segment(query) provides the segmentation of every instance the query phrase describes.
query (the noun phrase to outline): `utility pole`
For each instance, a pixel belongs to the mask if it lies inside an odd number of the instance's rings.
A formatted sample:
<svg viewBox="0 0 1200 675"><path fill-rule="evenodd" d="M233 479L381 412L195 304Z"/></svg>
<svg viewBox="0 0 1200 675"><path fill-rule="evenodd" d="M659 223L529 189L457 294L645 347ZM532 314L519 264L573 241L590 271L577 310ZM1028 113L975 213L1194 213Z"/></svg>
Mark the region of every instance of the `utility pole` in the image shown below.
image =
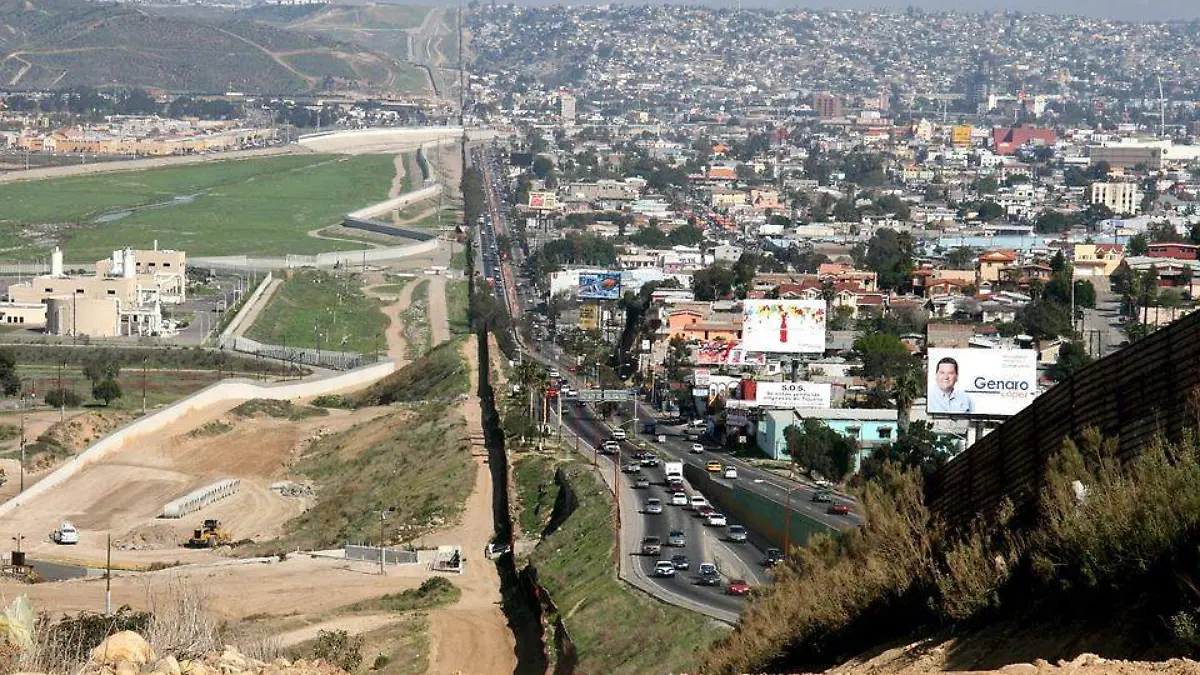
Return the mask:
<svg viewBox="0 0 1200 675"><path fill-rule="evenodd" d="M379 572L381 576L385 575L384 562L385 558L384 539L384 522L387 516L388 511L383 509L380 513L379 555Z"/></svg>
<svg viewBox="0 0 1200 675"><path fill-rule="evenodd" d="M20 465L19 491L22 494L24 490L25 470L26 457L25 452L26 445L25 426L25 395L22 384L20 403L21 414L20 417Z"/></svg>
<svg viewBox="0 0 1200 675"><path fill-rule="evenodd" d="M57 383L57 387L60 404L60 422L65 421L65 398L62 383L62 372L64 364L60 359L58 363Z"/></svg>
<svg viewBox="0 0 1200 675"><path fill-rule="evenodd" d="M105 592L105 615L112 615L111 587L111 553L112 549L111 540L111 532L107 537L106 571L105 576L106 583Z"/></svg>
<svg viewBox="0 0 1200 675"><path fill-rule="evenodd" d="M142 374L142 410L143 416L146 412L147 408L147 357L143 355Z"/></svg>

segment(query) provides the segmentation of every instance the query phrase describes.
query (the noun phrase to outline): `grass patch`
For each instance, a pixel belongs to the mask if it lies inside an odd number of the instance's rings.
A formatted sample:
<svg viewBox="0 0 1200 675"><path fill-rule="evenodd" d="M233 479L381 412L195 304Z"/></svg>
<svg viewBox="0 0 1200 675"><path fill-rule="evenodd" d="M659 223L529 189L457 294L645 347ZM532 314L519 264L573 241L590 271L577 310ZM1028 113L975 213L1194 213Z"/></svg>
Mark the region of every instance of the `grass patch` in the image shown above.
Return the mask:
<svg viewBox="0 0 1200 675"><path fill-rule="evenodd" d="M469 281L465 280L448 281L445 288L449 326L452 335L466 335L470 333L470 328L468 294Z"/></svg>
<svg viewBox="0 0 1200 675"><path fill-rule="evenodd" d="M407 402L450 399L466 394L469 384L469 369L460 352L461 343L455 339L439 345L394 373L379 381L357 396L355 403L358 407Z"/></svg>
<svg viewBox="0 0 1200 675"><path fill-rule="evenodd" d="M471 459L465 424L461 417L438 405L426 405L414 409L399 411L356 425L350 429L315 441L292 469L312 481L318 497L315 506L285 525L285 537L246 549L252 553L299 549L320 549L358 542L378 543L381 510L396 510L385 522L385 543L407 542L456 519L474 483L475 465Z"/></svg>
<svg viewBox="0 0 1200 675"><path fill-rule="evenodd" d="M555 462L547 457L539 455L524 455L516 461L513 470L513 479L517 493L517 500L519 508L518 521L521 531L527 536L533 538L539 537L547 523L554 506L557 489L553 481Z"/></svg>
<svg viewBox="0 0 1200 675"><path fill-rule="evenodd" d="M411 294L409 306L399 315L403 328L409 358L416 358L430 350L432 339L428 313L428 291L429 283L425 281L420 281Z"/></svg>
<svg viewBox="0 0 1200 675"><path fill-rule="evenodd" d="M348 409L353 408L353 401L349 398L345 396L337 394L317 396L311 402L313 406L324 408Z"/></svg>
<svg viewBox="0 0 1200 675"><path fill-rule="evenodd" d="M213 420L202 425L190 431L187 435L193 438L201 438L218 436L233 430L234 425L226 420Z"/></svg>
<svg viewBox="0 0 1200 675"><path fill-rule="evenodd" d="M374 287L372 290L377 293L382 294L399 295L407 284L401 283L396 284L386 284Z"/></svg>
<svg viewBox="0 0 1200 675"><path fill-rule="evenodd" d="M360 278L356 275L334 275L320 270L303 270L291 275L275 293L247 333L247 337L269 344L373 354L380 348L387 321L377 301L368 298L362 293Z"/></svg>
<svg viewBox="0 0 1200 675"><path fill-rule="evenodd" d="M445 577L431 577L414 589L407 589L400 593L385 595L358 602L342 609L348 612L403 612L430 609L455 603L461 596L461 590Z"/></svg>
<svg viewBox="0 0 1200 675"><path fill-rule="evenodd" d="M142 407L142 391L145 384L147 409L151 409L177 401L221 380L217 371L189 370L148 370L144 379L140 368L123 368L117 380L124 396L111 402L107 409L117 411L140 412ZM56 367L39 365L18 365L18 373L27 387L39 393L39 397L59 387L59 375ZM61 378L62 388L78 393L85 406L90 405L92 384L78 369L64 368Z"/></svg>
<svg viewBox="0 0 1200 675"><path fill-rule="evenodd" d="M30 259L43 254L55 244L62 243L69 259L83 261L106 257L116 245L150 248L154 241L196 255L307 253L357 248L356 244L307 238L306 231L338 222L342 214L386 197L393 173L390 157L366 155L352 157L312 154L292 155L3 184L0 188L0 243L12 258ZM107 223L94 223L95 218L106 213L162 204ZM27 226L48 233L41 237L27 236ZM178 196L196 196L190 202L176 200Z"/></svg>
<svg viewBox="0 0 1200 675"><path fill-rule="evenodd" d="M529 562L537 567L539 580L561 611L571 613L565 622L578 651L578 672L628 673L693 671L698 652L714 641L724 631L701 615L661 603L629 590L617 579L613 564L614 535L612 497L590 468L576 462L560 466L578 499L578 506L562 524L536 547Z"/></svg>
<svg viewBox="0 0 1200 675"><path fill-rule="evenodd" d="M467 252L465 248L461 248L452 254L450 264L451 269L463 271L466 269L466 258Z"/></svg>
<svg viewBox="0 0 1200 675"><path fill-rule="evenodd" d="M328 410L322 407L298 406L286 400L256 398L247 401L232 409L232 413L244 418L268 417L293 421L301 421L305 419L328 415Z"/></svg>

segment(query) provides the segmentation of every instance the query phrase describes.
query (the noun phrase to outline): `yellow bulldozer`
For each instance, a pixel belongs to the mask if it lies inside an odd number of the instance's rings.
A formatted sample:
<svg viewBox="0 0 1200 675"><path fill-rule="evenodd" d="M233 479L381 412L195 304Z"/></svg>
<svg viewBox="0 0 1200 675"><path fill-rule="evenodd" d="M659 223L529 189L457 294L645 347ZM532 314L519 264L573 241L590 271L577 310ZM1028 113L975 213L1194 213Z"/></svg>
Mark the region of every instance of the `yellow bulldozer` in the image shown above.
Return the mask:
<svg viewBox="0 0 1200 675"><path fill-rule="evenodd" d="M193 536L186 541L185 546L189 548L213 548L231 543L233 537L229 531L221 528L220 521L216 519L205 519L201 528L193 529Z"/></svg>

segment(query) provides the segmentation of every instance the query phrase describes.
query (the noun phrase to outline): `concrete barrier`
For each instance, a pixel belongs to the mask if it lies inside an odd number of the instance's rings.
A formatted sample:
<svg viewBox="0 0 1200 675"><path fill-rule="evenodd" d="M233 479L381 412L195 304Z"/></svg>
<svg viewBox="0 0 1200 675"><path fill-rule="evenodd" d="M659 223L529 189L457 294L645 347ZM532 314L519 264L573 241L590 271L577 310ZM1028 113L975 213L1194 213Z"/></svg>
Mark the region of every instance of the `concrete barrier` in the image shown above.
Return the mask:
<svg viewBox="0 0 1200 675"><path fill-rule="evenodd" d="M220 348L224 349L258 303L273 280L273 274L269 271L247 300L243 303L234 317L218 337L217 344Z"/></svg>
<svg viewBox="0 0 1200 675"><path fill-rule="evenodd" d="M240 488L240 479L226 479L199 489L166 504L162 511L161 518L179 518L199 510L208 505L237 493Z"/></svg>
<svg viewBox="0 0 1200 675"><path fill-rule="evenodd" d="M330 377L264 385L249 380L229 379L210 386L195 394L111 433L94 443L81 453L19 495L0 505L0 518L29 501L60 485L86 467L103 459L136 439L165 430L194 411L216 405L236 403L256 398L297 399L321 395L340 393L361 388L394 372L397 364L389 360Z"/></svg>
<svg viewBox="0 0 1200 675"><path fill-rule="evenodd" d="M411 204L436 197L441 189L441 184L434 184L398 196L381 202L376 203L347 214L346 218L366 220L370 220L395 210L404 208Z"/></svg>
<svg viewBox="0 0 1200 675"><path fill-rule="evenodd" d="M297 255L253 257L249 256L226 256L195 258L188 263L195 267L231 270L266 271L307 267L326 268L338 266L352 266L367 262L390 262L437 251L440 242L436 239L402 246L370 249L322 253L315 255Z"/></svg>

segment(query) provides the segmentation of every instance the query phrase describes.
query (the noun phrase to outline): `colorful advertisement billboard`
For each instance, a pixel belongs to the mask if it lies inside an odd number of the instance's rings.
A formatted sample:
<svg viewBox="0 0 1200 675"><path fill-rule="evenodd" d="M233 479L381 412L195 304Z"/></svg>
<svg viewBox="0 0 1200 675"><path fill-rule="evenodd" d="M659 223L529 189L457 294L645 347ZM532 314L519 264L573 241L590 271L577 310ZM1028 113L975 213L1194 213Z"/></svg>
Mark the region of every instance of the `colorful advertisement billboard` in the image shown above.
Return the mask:
<svg viewBox="0 0 1200 675"><path fill-rule="evenodd" d="M578 298L583 299L598 299L615 300L620 298L621 290L621 276L619 272L580 272L579 277Z"/></svg>
<svg viewBox="0 0 1200 675"><path fill-rule="evenodd" d="M828 383L798 382L758 382L756 388L756 403L761 407L792 409L801 408L830 408L832 385Z"/></svg>
<svg viewBox="0 0 1200 675"><path fill-rule="evenodd" d="M552 192L530 192L528 199L528 207L532 209L541 210L553 210L557 209L556 193Z"/></svg>
<svg viewBox="0 0 1200 675"><path fill-rule="evenodd" d="M743 305L743 319L742 346L746 351L776 353L823 353L825 349L826 327L826 303L822 300L744 300Z"/></svg>
<svg viewBox="0 0 1200 675"><path fill-rule="evenodd" d="M1033 350L1007 349L929 349L928 354L927 409L929 414L939 415L1004 417L1016 414L1037 397L1037 353Z"/></svg>

